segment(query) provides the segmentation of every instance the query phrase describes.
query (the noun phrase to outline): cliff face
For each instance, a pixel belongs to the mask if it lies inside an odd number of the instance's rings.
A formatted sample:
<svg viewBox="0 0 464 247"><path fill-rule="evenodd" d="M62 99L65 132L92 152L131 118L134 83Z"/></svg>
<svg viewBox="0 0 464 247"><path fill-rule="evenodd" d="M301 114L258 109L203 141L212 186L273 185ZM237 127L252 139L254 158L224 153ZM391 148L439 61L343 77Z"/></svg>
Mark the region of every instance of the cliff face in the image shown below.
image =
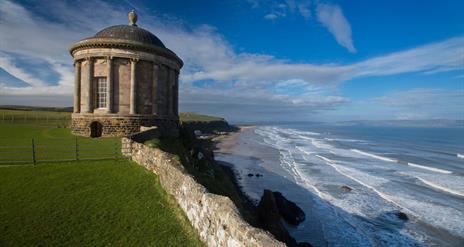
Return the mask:
<svg viewBox="0 0 464 247"><path fill-rule="evenodd" d="M200 130L202 133L213 134L211 133L223 132L227 132L234 131L238 130L238 128L234 126L228 124L227 121L223 120L213 120L211 121L195 121L181 122L181 127L182 131L190 133L192 133L196 130Z"/></svg>
<svg viewBox="0 0 464 247"><path fill-rule="evenodd" d="M266 231L253 227L242 218L238 209L228 197L210 193L206 188L197 182L175 158L172 154L150 147L127 138L122 138L122 151L124 155L129 157L142 166L158 175L161 184L166 191L168 193L174 197L192 224L197 230L202 240L209 246L258 246L266 247L271 246L285 246L285 244L277 240Z"/></svg>

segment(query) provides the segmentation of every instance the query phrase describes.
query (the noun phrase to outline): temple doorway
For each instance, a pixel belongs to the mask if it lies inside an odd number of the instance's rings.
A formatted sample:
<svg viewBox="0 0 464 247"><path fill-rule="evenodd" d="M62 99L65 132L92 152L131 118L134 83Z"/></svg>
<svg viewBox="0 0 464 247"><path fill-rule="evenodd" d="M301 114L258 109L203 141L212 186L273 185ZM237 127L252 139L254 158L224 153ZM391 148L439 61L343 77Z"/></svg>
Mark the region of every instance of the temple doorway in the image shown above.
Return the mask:
<svg viewBox="0 0 464 247"><path fill-rule="evenodd" d="M103 126L100 122L96 121L95 121L90 124L90 136L93 138L97 137L101 137L102 136Z"/></svg>

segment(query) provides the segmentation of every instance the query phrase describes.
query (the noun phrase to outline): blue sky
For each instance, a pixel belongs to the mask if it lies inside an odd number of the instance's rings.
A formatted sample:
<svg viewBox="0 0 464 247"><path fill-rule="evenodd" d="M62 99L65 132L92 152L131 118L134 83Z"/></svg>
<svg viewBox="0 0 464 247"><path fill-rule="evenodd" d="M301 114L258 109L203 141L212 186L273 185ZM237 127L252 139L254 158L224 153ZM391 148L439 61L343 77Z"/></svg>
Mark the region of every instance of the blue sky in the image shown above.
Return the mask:
<svg viewBox="0 0 464 247"><path fill-rule="evenodd" d="M424 119L441 118L464 119L464 1L332 1L298 0L148 1L135 0L117 1L22 1L0 0L0 100L0 104L16 104L70 106L72 102L73 75L71 58L67 50L72 43L89 36L107 26L127 23L127 12L134 8L138 13L140 27L150 30L186 62L181 74L180 110L222 115L233 121L257 121L294 120L329 121L371 119Z"/></svg>

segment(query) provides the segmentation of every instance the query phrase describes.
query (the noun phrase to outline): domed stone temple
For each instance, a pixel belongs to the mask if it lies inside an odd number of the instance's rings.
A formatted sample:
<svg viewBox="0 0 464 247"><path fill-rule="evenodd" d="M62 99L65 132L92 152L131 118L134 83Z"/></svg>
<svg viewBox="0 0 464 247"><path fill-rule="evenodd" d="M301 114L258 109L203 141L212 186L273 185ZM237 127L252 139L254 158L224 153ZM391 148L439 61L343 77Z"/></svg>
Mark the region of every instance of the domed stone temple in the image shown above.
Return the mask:
<svg viewBox="0 0 464 247"><path fill-rule="evenodd" d="M159 128L161 134L172 136L178 134L178 76L183 63L181 59L164 45L154 34L136 25L138 15L132 10L129 14L129 24L112 26L102 30L92 37L84 39L71 46L70 52L74 60L75 77L74 104L74 111L72 115L72 133L79 135L96 137L103 136L127 136L140 131L141 126L155 126Z"/></svg>

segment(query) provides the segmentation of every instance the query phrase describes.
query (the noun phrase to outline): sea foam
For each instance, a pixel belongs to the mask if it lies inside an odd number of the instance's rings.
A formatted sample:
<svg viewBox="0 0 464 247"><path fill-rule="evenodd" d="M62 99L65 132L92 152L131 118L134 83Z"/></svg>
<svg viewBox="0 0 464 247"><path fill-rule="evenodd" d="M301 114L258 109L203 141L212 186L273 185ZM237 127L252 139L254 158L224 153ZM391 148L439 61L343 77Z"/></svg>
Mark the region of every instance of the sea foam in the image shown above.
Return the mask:
<svg viewBox="0 0 464 247"><path fill-rule="evenodd" d="M440 173L447 174L451 174L452 172L447 170L431 167L419 165L414 163L408 163L409 166L418 168L427 170Z"/></svg>
<svg viewBox="0 0 464 247"><path fill-rule="evenodd" d="M356 149L351 149L351 151L367 156L381 160L391 162L397 163L398 162L397 160L382 156L374 154L373 154Z"/></svg>
<svg viewBox="0 0 464 247"><path fill-rule="evenodd" d="M434 183L426 180L420 177L415 177L419 180L425 184L427 184L427 185L438 189L455 195L462 196L464 197L464 192L456 191L451 189Z"/></svg>

